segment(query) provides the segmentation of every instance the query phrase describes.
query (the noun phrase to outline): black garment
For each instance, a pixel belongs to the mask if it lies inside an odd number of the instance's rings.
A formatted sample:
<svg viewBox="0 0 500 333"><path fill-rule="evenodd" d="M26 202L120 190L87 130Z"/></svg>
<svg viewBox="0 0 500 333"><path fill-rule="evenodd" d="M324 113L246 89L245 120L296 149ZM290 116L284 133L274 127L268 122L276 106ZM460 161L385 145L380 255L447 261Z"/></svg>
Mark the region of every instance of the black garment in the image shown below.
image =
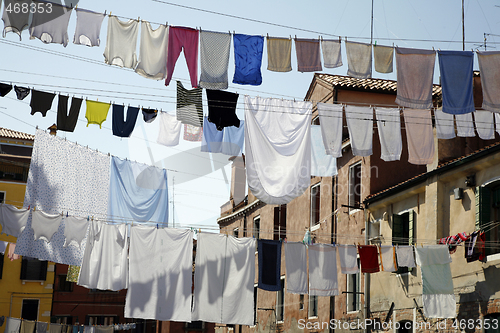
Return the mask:
<svg viewBox="0 0 500 333"><path fill-rule="evenodd" d="M130 137L131 134L135 126L139 111L139 107L128 107L127 112L126 120L124 121L124 105L117 105L113 104L112 123L112 127L113 135L120 137Z"/></svg>
<svg viewBox="0 0 500 333"><path fill-rule="evenodd" d="M30 93L30 89L28 88L16 86L14 86L14 89L16 93L17 97L18 100L22 100L26 98L29 94Z"/></svg>
<svg viewBox="0 0 500 333"><path fill-rule="evenodd" d="M142 110L143 118L146 123L150 123L154 121L157 116L157 110L153 109L148 109L142 108Z"/></svg>
<svg viewBox="0 0 500 333"><path fill-rule="evenodd" d="M281 273L281 241L266 240L258 239L258 270L259 274L258 287L261 289L271 291L277 291L281 290L281 283L280 279Z"/></svg>
<svg viewBox="0 0 500 333"><path fill-rule="evenodd" d="M32 92L31 100L30 104L31 108L31 115L33 115L37 112L43 113L42 114L42 116L45 117L48 110L51 108L53 100L55 96L55 94L40 91L33 89Z"/></svg>
<svg viewBox="0 0 500 333"><path fill-rule="evenodd" d="M12 89L13 88L12 85L1 83L0 84L0 96L3 97L9 93Z"/></svg>
<svg viewBox="0 0 500 333"><path fill-rule="evenodd" d="M72 98L69 114L67 113L68 105L68 96L59 95L58 103L57 122L57 129L62 131L73 132L76 126L82 102L82 99L73 97Z"/></svg>
<svg viewBox="0 0 500 333"><path fill-rule="evenodd" d="M211 90L207 89L206 91L208 102L208 108L209 112L208 116L208 120L216 125L217 130L222 131L224 127L235 126L239 128L240 124L240 121L236 115L236 108L237 102L239 95L235 93L217 90Z"/></svg>

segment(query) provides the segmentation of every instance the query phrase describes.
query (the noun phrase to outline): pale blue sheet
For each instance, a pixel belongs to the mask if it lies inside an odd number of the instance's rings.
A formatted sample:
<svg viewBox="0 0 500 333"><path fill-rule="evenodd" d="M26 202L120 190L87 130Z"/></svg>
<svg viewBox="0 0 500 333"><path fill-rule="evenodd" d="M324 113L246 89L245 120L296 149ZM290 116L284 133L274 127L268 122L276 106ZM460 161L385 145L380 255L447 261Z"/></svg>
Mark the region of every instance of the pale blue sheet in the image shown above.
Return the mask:
<svg viewBox="0 0 500 333"><path fill-rule="evenodd" d="M223 136L223 141L221 149L221 153L232 156L238 156L242 153L244 146L244 120L240 120L240 124L239 128L234 126L224 127Z"/></svg>
<svg viewBox="0 0 500 333"><path fill-rule="evenodd" d="M127 221L143 222L147 221L157 223L161 223L165 227L168 222L168 187L166 170L138 163L120 159L116 157L112 157L111 163L108 211L111 220L118 222Z"/></svg>

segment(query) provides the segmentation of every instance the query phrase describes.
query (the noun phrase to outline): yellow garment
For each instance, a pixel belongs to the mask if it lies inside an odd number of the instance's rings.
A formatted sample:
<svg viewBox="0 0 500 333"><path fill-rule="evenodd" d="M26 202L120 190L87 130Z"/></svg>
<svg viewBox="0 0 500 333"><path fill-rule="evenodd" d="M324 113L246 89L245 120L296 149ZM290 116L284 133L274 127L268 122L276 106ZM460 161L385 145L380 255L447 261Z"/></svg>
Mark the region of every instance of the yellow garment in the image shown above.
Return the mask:
<svg viewBox="0 0 500 333"><path fill-rule="evenodd" d="M291 49L292 43L291 39L287 38L282 38L268 37L267 40L268 62L268 70L272 71L281 72L288 72L292 70L291 63Z"/></svg>
<svg viewBox="0 0 500 333"><path fill-rule="evenodd" d="M71 282L78 282L78 278L80 271L80 266L69 265L66 278L66 281Z"/></svg>
<svg viewBox="0 0 500 333"><path fill-rule="evenodd" d="M98 124L102 129L101 125L106 119L110 107L110 103L106 103L94 101L86 100L86 114L85 116L88 122L87 128L89 124Z"/></svg>
<svg viewBox="0 0 500 333"><path fill-rule="evenodd" d="M35 321L23 320L21 324L21 326L20 333L33 333L35 328L36 323Z"/></svg>

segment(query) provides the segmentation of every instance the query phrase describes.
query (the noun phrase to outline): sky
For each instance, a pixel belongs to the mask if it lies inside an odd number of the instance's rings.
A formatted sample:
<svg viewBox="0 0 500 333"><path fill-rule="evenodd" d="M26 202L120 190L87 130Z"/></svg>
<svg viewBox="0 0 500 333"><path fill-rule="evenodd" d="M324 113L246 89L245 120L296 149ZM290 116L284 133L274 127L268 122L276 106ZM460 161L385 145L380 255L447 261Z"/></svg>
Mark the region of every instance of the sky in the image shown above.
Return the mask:
<svg viewBox="0 0 500 333"><path fill-rule="evenodd" d="M139 19L151 22L154 29L160 24L198 28L205 30L277 37L338 39L369 43L371 27L371 0L301 1L290 0L284 1L255 0L251 1L151 0L134 1L124 0L79 0L78 7L94 11L111 13L120 17ZM28 30L23 31L21 40L14 32L0 38L0 82L10 83L60 94L113 103L154 108L174 114L176 99L175 81L180 80L186 88L191 89L187 67L182 53L178 59L170 86L165 86L163 80L157 81L144 78L131 70L105 64L103 54L106 43L108 18L104 18L98 48L72 44L76 23L76 13L72 12L68 30L70 42L66 48L59 44L45 44L37 39L30 40ZM158 122L145 123L140 115L131 137L123 139L113 136L111 130L111 110L101 130L98 125L87 125L84 105L74 133L60 132L56 134L79 144L116 156L164 168L168 170L170 203L169 226L217 229L216 219L220 216L220 207L229 200L231 170L227 155L200 153L200 144L180 140L180 146L168 147L157 144ZM462 16L461 1L448 1L374 0L373 21L373 41L380 45L443 50L462 50ZM315 74L298 72L294 46L292 46L292 71L287 73L267 71L267 50L265 46L262 62L263 83L259 86L231 84L234 71L234 56L231 49L229 68L229 91L240 94L237 110L238 118L244 119L243 95L303 100ZM500 6L494 0L464 0L466 50L484 49L484 34L487 33L487 50L500 50ZM0 127L35 134L36 126L44 130L56 122L57 97L45 118L39 113L30 116L29 97L22 101L17 101L12 92L0 100ZM347 75L346 44L342 44L343 66L335 69L322 69L325 74ZM373 71L373 78L396 80L396 73L381 74ZM436 61L434 82L439 83L439 68ZM207 111L205 94L203 94L205 115ZM476 57L473 69L478 69ZM136 52L139 57L139 39Z"/></svg>

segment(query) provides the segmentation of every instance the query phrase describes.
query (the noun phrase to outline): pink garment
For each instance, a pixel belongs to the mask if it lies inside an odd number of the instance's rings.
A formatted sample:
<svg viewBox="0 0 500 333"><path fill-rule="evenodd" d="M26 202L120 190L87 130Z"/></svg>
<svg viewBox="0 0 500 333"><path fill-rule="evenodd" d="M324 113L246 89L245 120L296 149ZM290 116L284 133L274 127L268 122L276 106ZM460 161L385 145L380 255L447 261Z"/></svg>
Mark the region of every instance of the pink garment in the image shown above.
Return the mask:
<svg viewBox="0 0 500 333"><path fill-rule="evenodd" d="M14 254L16 245L16 243L9 243L9 249L7 255L8 258L12 261L19 259L20 256L16 254Z"/></svg>
<svg viewBox="0 0 500 333"><path fill-rule="evenodd" d="M191 82L193 89L198 87L197 73L198 55L198 47L199 31L195 29L183 27L173 27L169 27L168 44L167 69L167 76L165 81L165 85L168 86L171 80L176 62L183 48L187 65L190 75Z"/></svg>

